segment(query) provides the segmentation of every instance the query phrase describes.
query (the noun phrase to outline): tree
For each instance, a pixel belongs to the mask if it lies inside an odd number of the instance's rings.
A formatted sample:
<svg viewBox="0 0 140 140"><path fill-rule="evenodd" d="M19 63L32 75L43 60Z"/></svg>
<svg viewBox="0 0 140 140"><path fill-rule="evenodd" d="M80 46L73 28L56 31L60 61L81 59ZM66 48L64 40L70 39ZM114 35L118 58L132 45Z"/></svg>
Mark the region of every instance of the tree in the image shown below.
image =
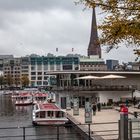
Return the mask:
<svg viewBox="0 0 140 140"><path fill-rule="evenodd" d="M11 75L9 74L7 74L5 78L5 83L10 87L11 87L13 83L13 79Z"/></svg>
<svg viewBox="0 0 140 140"><path fill-rule="evenodd" d="M5 82L4 83L4 78L1 74L0 77L0 85L2 90L2 86L3 86Z"/></svg>
<svg viewBox="0 0 140 140"><path fill-rule="evenodd" d="M20 86L20 78L19 77L15 77L14 82L14 84L17 88L19 84Z"/></svg>
<svg viewBox="0 0 140 140"><path fill-rule="evenodd" d="M29 80L28 76L24 75L21 77L21 81L22 87L25 87L29 85Z"/></svg>
<svg viewBox="0 0 140 140"><path fill-rule="evenodd" d="M97 27L103 32L101 32L100 43L104 45L108 46L108 51L109 51L113 48L118 48L120 43L124 42L125 44L135 46L139 46L140 44L140 0L80 0L77 2L82 3L91 8L95 7L99 7L106 13L106 17L104 19L103 23Z"/></svg>

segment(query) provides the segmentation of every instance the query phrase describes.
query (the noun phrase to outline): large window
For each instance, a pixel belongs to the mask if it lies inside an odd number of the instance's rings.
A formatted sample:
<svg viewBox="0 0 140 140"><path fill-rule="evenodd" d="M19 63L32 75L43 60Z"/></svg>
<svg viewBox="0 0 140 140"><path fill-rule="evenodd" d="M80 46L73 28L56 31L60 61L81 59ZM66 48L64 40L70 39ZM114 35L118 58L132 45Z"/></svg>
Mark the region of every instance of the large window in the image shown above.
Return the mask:
<svg viewBox="0 0 140 140"><path fill-rule="evenodd" d="M48 70L48 65L44 65L44 71L47 70Z"/></svg>
<svg viewBox="0 0 140 140"><path fill-rule="evenodd" d="M54 65L50 65L50 71L54 71Z"/></svg>
<svg viewBox="0 0 140 140"><path fill-rule="evenodd" d="M35 70L35 66L31 66L31 70Z"/></svg>
<svg viewBox="0 0 140 140"><path fill-rule="evenodd" d="M63 65L63 70L72 70L72 65Z"/></svg>
<svg viewBox="0 0 140 140"><path fill-rule="evenodd" d="M56 70L59 71L61 70L61 65L56 65Z"/></svg>
<svg viewBox="0 0 140 140"><path fill-rule="evenodd" d="M42 70L42 65L37 65L37 70Z"/></svg>

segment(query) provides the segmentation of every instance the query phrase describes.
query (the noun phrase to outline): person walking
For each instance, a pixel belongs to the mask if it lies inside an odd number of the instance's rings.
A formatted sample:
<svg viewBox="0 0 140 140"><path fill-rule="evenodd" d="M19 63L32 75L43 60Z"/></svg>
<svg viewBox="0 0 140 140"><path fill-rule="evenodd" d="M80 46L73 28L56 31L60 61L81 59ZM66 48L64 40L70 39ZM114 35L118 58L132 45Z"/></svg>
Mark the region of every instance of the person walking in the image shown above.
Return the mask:
<svg viewBox="0 0 140 140"><path fill-rule="evenodd" d="M98 101L97 106L98 111L101 111L101 103L99 102Z"/></svg>
<svg viewBox="0 0 140 140"><path fill-rule="evenodd" d="M96 111L97 107L96 108L96 103L94 102L92 106L93 114L94 115L96 115Z"/></svg>

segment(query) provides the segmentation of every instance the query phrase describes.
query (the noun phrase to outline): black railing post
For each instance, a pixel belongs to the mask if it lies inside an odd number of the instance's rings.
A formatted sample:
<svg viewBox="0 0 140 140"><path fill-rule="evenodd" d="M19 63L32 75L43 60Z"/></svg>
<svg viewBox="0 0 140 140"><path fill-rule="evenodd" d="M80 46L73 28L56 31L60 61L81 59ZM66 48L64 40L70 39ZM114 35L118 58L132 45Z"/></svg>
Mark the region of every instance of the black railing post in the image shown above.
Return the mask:
<svg viewBox="0 0 140 140"><path fill-rule="evenodd" d="M25 127L23 127L23 140L25 140Z"/></svg>
<svg viewBox="0 0 140 140"><path fill-rule="evenodd" d="M57 140L59 140L59 126L57 124Z"/></svg>
<svg viewBox="0 0 140 140"><path fill-rule="evenodd" d="M129 123L129 140L132 140L132 120L130 120Z"/></svg>
<svg viewBox="0 0 140 140"><path fill-rule="evenodd" d="M89 139L90 140L91 136L90 135L90 124L88 124L88 127Z"/></svg>

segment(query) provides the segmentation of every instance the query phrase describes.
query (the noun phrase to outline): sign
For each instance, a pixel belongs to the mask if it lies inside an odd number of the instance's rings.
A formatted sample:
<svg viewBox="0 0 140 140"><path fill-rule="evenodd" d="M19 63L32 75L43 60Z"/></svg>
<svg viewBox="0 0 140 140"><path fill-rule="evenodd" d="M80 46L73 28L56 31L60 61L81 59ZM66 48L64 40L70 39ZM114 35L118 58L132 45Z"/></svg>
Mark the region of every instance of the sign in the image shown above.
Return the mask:
<svg viewBox="0 0 140 140"><path fill-rule="evenodd" d="M71 110L71 97L68 95L67 94L66 101L66 108L67 110Z"/></svg>
<svg viewBox="0 0 140 140"><path fill-rule="evenodd" d="M79 115L79 98L78 97L74 97L73 100L73 115Z"/></svg>
<svg viewBox="0 0 140 140"><path fill-rule="evenodd" d="M91 99L89 96L87 100L86 98L85 105L85 123L92 123L92 112Z"/></svg>

